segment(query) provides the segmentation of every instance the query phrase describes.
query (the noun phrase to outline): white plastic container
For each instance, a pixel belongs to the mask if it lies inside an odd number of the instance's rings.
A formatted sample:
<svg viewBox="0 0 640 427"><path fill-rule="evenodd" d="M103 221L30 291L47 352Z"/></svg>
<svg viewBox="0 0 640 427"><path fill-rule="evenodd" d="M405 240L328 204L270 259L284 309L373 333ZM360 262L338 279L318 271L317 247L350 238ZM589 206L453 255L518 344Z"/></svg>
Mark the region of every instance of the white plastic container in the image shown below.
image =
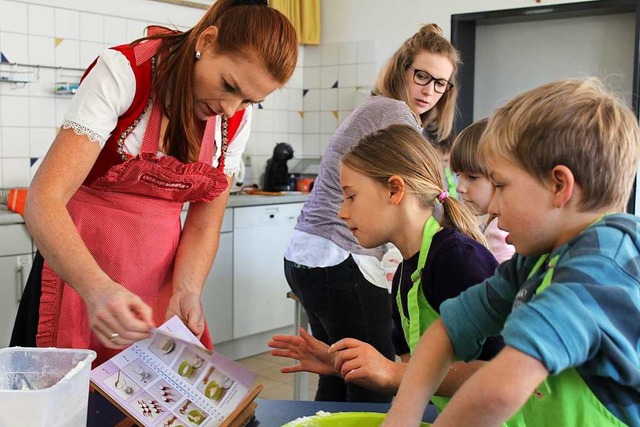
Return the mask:
<svg viewBox="0 0 640 427"><path fill-rule="evenodd" d="M89 381L91 362L97 357L93 350L45 348L28 348L14 347L0 349L0 427L28 426L33 427L85 427L87 420Z"/></svg>

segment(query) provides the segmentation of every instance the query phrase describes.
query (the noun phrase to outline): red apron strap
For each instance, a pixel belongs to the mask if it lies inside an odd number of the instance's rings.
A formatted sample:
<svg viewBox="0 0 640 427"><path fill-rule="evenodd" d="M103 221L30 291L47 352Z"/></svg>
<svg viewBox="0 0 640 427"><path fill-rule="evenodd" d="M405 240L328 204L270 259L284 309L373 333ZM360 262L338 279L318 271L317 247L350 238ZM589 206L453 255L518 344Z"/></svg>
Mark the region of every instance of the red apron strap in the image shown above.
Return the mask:
<svg viewBox="0 0 640 427"><path fill-rule="evenodd" d="M215 132L217 120L217 116L211 116L206 122L205 130L203 135L199 157L199 161L208 164L210 164L213 158L215 146Z"/></svg>
<svg viewBox="0 0 640 427"><path fill-rule="evenodd" d="M145 132L141 148L141 153L150 153L155 155L158 150L159 137L161 129L162 119L162 109L158 102L154 102L147 126Z"/></svg>
<svg viewBox="0 0 640 427"><path fill-rule="evenodd" d="M123 162L125 160L119 152L119 140L128 134L137 123L138 118L143 114L151 93L152 69L152 61L150 60L140 65L136 65L136 60L133 48L129 45L124 45L111 48L120 52L129 60L136 79L136 92L132 103L128 110L120 117L116 126L99 155L92 169L82 185L88 186L99 177L105 175L111 167ZM85 73L85 75L92 69L95 64L95 60Z"/></svg>

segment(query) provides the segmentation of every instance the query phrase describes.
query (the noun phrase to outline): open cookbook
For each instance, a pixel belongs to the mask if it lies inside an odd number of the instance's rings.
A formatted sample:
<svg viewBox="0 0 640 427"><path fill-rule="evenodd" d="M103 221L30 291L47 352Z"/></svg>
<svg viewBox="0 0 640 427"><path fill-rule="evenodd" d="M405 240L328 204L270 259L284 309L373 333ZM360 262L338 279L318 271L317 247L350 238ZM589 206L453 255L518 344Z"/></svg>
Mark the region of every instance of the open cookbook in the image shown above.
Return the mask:
<svg viewBox="0 0 640 427"><path fill-rule="evenodd" d="M100 392L140 426L180 427L199 426L203 427L222 426L242 426L252 418L256 405L254 401L262 386L253 386L257 376L248 368L224 356L206 349L176 315L153 332L152 337L134 344L91 371L91 384Z"/></svg>

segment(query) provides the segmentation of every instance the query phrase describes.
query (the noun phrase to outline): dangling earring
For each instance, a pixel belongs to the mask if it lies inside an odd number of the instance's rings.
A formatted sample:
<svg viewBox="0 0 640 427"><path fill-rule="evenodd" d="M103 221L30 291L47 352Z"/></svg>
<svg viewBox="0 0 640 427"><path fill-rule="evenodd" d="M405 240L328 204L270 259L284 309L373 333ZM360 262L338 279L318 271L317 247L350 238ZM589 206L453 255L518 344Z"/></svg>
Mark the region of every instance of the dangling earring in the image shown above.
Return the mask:
<svg viewBox="0 0 640 427"><path fill-rule="evenodd" d="M195 59L198 60L201 58L201 53L200 51L196 51L195 55Z"/></svg>

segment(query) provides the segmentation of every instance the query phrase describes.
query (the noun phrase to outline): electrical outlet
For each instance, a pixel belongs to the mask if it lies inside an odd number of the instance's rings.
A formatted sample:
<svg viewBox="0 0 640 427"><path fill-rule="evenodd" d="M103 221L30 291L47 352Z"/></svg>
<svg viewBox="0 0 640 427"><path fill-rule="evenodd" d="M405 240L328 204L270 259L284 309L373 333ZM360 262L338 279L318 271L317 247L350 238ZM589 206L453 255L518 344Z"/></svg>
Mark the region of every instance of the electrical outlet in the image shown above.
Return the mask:
<svg viewBox="0 0 640 427"><path fill-rule="evenodd" d="M244 156L244 160L245 166L250 167L252 164L252 159L250 155L245 154Z"/></svg>

